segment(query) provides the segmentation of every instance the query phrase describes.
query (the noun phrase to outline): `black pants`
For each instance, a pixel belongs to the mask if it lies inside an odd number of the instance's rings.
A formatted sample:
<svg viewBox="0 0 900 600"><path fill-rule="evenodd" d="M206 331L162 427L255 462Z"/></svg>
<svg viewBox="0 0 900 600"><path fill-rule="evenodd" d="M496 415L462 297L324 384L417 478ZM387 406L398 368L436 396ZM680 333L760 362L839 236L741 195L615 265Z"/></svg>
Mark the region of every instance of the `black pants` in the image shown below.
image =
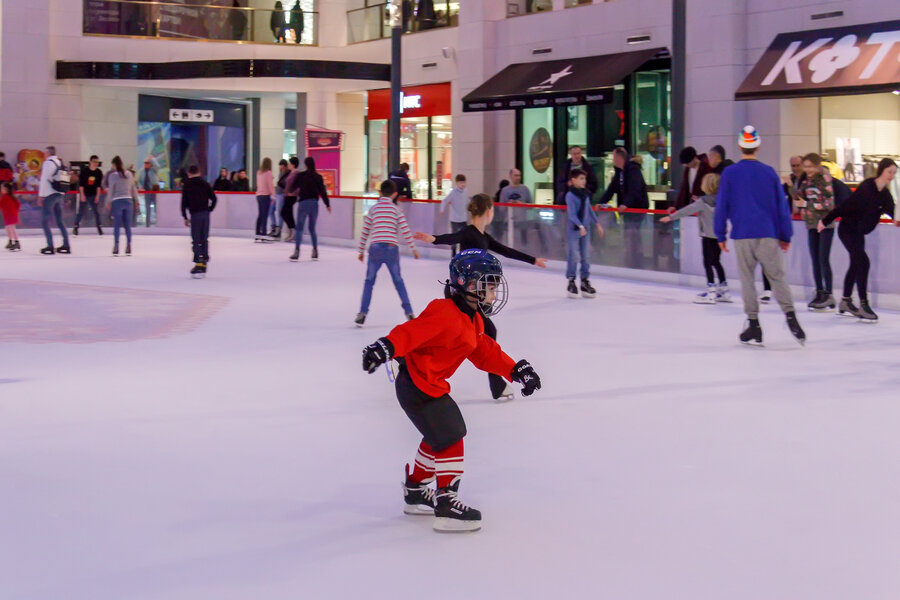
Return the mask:
<svg viewBox="0 0 900 600"><path fill-rule="evenodd" d="M100 230L101 222L97 201L97 196L85 196L84 201L80 203L78 213L75 219L75 227L79 226L88 208L92 211L95 219L95 224Z"/></svg>
<svg viewBox="0 0 900 600"><path fill-rule="evenodd" d="M702 247L704 266L708 284L715 284L715 275L717 275L720 284L726 284L726 279L724 269L720 261L721 253L721 249L716 238L712 238L702 237Z"/></svg>
<svg viewBox="0 0 900 600"><path fill-rule="evenodd" d="M395 381L396 394L400 404L410 420L421 434L424 440L435 452L439 452L455 444L467 434L466 426L459 407L451 397L446 394L437 398L430 396L416 387L409 374L404 359L399 359L400 369Z"/></svg>
<svg viewBox="0 0 900 600"><path fill-rule="evenodd" d="M267 195L257 195L258 209L258 216L256 224L256 230L255 234L258 236L265 236L267 232L266 230L268 219L270 203L271 203L271 196Z"/></svg>
<svg viewBox="0 0 900 600"><path fill-rule="evenodd" d="M289 229L296 229L296 222L294 216L294 206L297 201L297 196L285 196L281 215L285 223Z"/></svg>
<svg viewBox="0 0 900 600"><path fill-rule="evenodd" d="M191 214L191 230L193 253L193 261L197 263L209 261L208 241L210 226L210 211L199 211Z"/></svg>
<svg viewBox="0 0 900 600"><path fill-rule="evenodd" d="M467 222L458 222L450 221L450 228L452 233L455 233L463 229L467 226ZM460 246L457 244L453 244L451 247L451 258L458 254L460 250Z"/></svg>
<svg viewBox="0 0 900 600"><path fill-rule="evenodd" d="M838 237L849 253L850 263L844 282L843 296L849 298L852 294L855 283L860 301L867 301L867 283L870 266L870 261L865 249L865 234L855 229L841 224L838 229Z"/></svg>
<svg viewBox="0 0 900 600"><path fill-rule="evenodd" d="M495 400L502 395L507 385L507 381L502 377L492 373L488 373L490 389L493 397ZM484 331L487 336L496 341L497 337L497 330L495 325L490 318L484 317Z"/></svg>
<svg viewBox="0 0 900 600"><path fill-rule="evenodd" d="M809 248L813 268L814 280L817 291L824 291L831 295L833 288L833 277L830 262L830 255L834 234L834 229L825 229L820 233L814 228L808 230Z"/></svg>

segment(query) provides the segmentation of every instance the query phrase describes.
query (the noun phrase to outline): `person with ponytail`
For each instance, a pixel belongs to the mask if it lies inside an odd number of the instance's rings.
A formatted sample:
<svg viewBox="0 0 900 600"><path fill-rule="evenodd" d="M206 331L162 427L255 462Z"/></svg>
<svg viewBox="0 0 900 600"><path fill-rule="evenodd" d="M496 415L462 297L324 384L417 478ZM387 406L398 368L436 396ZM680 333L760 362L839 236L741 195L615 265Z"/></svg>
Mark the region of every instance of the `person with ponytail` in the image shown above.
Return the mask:
<svg viewBox="0 0 900 600"><path fill-rule="evenodd" d="M111 213L114 223L114 239L113 256L119 256L120 229L124 226L126 237L125 256L131 256L132 252L131 244L132 240L132 223L139 201L137 188L133 175L124 168L122 159L116 155L112 160L113 168L106 174L103 184L103 188L107 189L107 201L111 203Z"/></svg>

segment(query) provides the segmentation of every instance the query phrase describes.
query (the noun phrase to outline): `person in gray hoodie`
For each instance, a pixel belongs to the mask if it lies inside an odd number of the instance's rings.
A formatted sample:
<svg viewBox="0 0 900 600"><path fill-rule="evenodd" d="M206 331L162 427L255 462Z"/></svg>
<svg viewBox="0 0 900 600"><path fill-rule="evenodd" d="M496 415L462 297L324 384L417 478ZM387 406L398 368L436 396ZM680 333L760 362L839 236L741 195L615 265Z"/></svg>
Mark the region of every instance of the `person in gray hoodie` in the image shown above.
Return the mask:
<svg viewBox="0 0 900 600"><path fill-rule="evenodd" d="M116 156L111 160L113 167L106 175L103 184L103 188L107 189L107 200L111 205L111 212L114 222L114 239L113 256L119 256L119 248L120 230L124 226L126 237L126 243L125 256L131 256L132 228L132 223L138 204L138 192L134 178L131 172L125 169L120 156Z"/></svg>
<svg viewBox="0 0 900 600"><path fill-rule="evenodd" d="M699 220L699 229L701 237L704 266L707 279L707 290L698 295L694 302L701 304L714 304L718 302L731 302L725 272L720 260L721 252L714 229L714 218L717 192L719 187L720 175L715 173L710 173L705 175L701 183L701 188L704 195L681 209L661 219L661 222L666 223L688 216L697 215ZM715 278L717 274L719 282L716 286Z"/></svg>
<svg viewBox="0 0 900 600"><path fill-rule="evenodd" d="M465 191L467 183L466 176L462 174L457 174L455 178L456 185L441 202L440 212L443 214L449 205L450 210L449 212L451 233L455 233L467 227L468 207L470 200L469 194ZM454 243L451 247L451 258L458 253L459 245Z"/></svg>

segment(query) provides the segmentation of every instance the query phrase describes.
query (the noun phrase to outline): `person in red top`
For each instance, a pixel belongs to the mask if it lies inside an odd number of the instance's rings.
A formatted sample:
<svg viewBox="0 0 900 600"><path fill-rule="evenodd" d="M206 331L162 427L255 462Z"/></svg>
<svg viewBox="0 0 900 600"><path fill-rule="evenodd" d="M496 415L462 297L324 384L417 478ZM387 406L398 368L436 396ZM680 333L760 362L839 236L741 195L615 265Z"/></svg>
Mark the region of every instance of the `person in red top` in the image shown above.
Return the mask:
<svg viewBox="0 0 900 600"><path fill-rule="evenodd" d="M13 194L12 183L5 182L0 185L0 212L2 215L5 227L9 239L5 249L12 251L22 251L17 233L16 226L19 220L19 212L20 204L17 198Z"/></svg>
<svg viewBox="0 0 900 600"><path fill-rule="evenodd" d="M394 382L399 403L422 436L412 471L407 464L404 487L405 513L410 514L431 514L435 516L434 529L440 531L475 531L481 528L481 512L460 502L458 490L463 468L463 439L466 434L466 426L459 408L449 394L450 386L447 380L467 358L478 368L523 385L522 395L528 396L541 387L540 377L526 360L515 362L484 331L484 317L498 313L507 301L506 283L499 260L484 249L470 249L457 254L450 263L450 279L446 282L444 299L433 300L419 317L401 325L363 350L362 368L370 374L395 357L401 366ZM436 480L437 491L433 490L428 485Z"/></svg>

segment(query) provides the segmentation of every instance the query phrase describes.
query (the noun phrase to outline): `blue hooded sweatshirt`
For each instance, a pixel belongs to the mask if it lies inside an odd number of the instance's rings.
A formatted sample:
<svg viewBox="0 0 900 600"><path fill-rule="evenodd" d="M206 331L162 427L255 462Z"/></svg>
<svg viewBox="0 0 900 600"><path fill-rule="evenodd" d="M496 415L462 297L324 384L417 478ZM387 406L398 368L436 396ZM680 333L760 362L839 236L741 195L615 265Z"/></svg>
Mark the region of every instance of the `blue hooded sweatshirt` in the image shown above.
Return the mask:
<svg viewBox="0 0 900 600"><path fill-rule="evenodd" d="M722 174L715 209L715 232L719 243L727 240L727 221L731 221L731 239L752 239L775 238L783 242L790 242L793 231L790 211L784 197L784 189L775 170L757 160L745 159L727 168Z"/></svg>

